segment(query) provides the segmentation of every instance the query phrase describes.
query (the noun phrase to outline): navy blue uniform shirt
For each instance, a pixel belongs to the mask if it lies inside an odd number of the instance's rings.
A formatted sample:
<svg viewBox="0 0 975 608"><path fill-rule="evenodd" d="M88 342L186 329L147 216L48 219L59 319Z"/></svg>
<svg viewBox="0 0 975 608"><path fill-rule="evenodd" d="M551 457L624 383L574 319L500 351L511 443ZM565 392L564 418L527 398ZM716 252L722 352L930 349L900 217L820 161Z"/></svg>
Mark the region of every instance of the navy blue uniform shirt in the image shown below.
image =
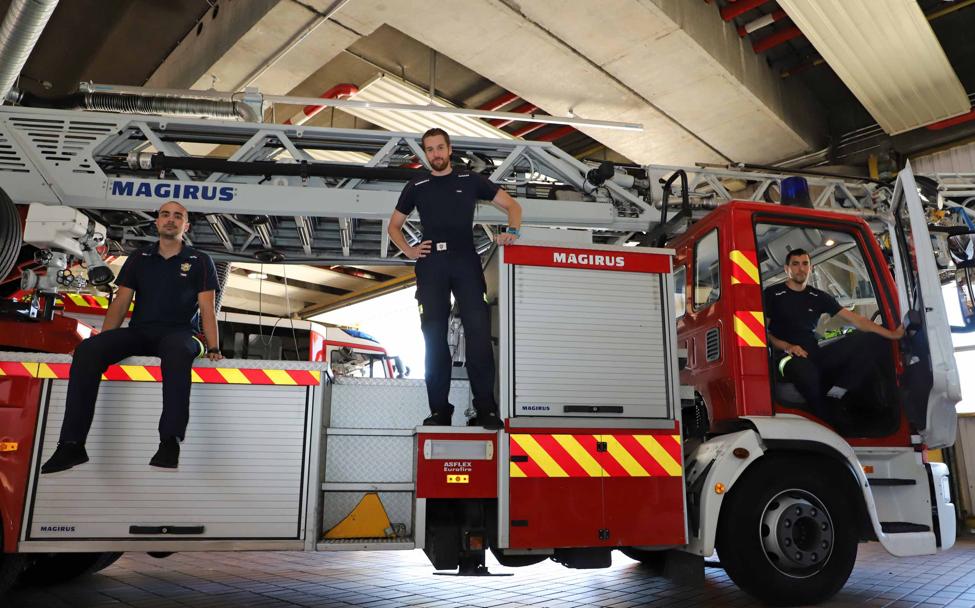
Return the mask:
<svg viewBox="0 0 975 608"><path fill-rule="evenodd" d="M414 209L418 211L423 230L423 240L448 243L451 251L474 250L473 233L473 221L477 200L492 201L500 187L481 175L465 170L453 169L449 174L442 176L429 175L411 180L403 189L395 209L408 216Z"/></svg>
<svg viewBox="0 0 975 608"><path fill-rule="evenodd" d="M218 288L215 266L209 255L184 244L179 253L168 259L163 258L159 253L157 242L132 253L125 262L116 281L117 285L133 289L136 293L133 313L129 326L152 330L183 330L200 331L198 301L197 297L200 292L214 290Z"/></svg>
<svg viewBox="0 0 975 608"><path fill-rule="evenodd" d="M803 291L794 291L784 284L780 284L764 289L765 314L769 321L769 332L778 339L800 346L810 354L818 349L818 340L815 334L815 329L820 318L824 313L833 316L841 310L839 303L829 294L808 285Z"/></svg>

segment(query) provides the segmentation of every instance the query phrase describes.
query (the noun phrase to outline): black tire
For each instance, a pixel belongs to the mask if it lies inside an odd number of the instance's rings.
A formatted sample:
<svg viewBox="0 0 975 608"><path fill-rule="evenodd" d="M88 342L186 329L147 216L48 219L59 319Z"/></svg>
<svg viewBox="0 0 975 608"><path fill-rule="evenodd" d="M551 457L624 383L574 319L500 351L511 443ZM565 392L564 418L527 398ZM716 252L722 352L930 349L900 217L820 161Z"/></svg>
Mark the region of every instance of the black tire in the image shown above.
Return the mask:
<svg viewBox="0 0 975 608"><path fill-rule="evenodd" d="M22 244L22 230L20 216L12 199L0 188L0 282L3 282L13 269L19 257Z"/></svg>
<svg viewBox="0 0 975 608"><path fill-rule="evenodd" d="M735 484L725 500L721 510L716 544L721 563L733 581L746 592L769 604L779 606L815 604L831 597L843 587L854 567L858 544L855 498L843 491L849 484L842 483L843 475L850 475L839 466L804 458L780 458L759 461Z"/></svg>
<svg viewBox="0 0 975 608"><path fill-rule="evenodd" d="M20 582L25 585L42 586L58 584L81 577L91 575L108 567L120 558L122 553L76 553L42 554L35 556L20 576Z"/></svg>
<svg viewBox="0 0 975 608"><path fill-rule="evenodd" d="M0 553L0 599L2 599L6 593L17 581L26 563L24 555L20 554Z"/></svg>
<svg viewBox="0 0 975 608"><path fill-rule="evenodd" d="M638 561L645 567L657 574L663 574L666 558L666 551L656 551L644 550L628 547L624 548L619 548L620 552L631 559Z"/></svg>

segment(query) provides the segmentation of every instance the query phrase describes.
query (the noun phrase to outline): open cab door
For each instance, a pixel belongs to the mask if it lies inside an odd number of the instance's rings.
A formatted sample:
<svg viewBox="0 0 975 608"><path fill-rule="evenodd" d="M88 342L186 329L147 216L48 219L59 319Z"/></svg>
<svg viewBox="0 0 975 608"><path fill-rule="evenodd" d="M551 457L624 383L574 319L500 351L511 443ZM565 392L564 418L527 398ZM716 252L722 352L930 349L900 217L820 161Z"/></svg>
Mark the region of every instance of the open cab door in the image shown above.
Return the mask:
<svg viewBox="0 0 975 608"><path fill-rule="evenodd" d="M920 433L925 444L932 449L949 446L955 442L957 421L955 405L961 398L960 382L954 355L950 329L942 293L939 270L936 263L925 212L909 162L898 175L893 196L893 212L896 229L891 242L894 252L895 271L901 308L905 315L904 324L908 331L903 341L905 372L901 382L908 419Z"/></svg>

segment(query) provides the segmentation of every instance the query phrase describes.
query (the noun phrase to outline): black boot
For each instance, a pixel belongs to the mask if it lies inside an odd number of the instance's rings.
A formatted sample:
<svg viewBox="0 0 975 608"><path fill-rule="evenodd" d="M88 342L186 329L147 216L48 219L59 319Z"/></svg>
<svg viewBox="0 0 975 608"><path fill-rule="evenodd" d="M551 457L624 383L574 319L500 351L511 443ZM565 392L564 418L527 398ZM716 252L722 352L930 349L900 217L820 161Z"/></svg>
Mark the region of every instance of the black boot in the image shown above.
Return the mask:
<svg viewBox="0 0 975 608"><path fill-rule="evenodd" d="M150 461L150 465L155 467L171 469L176 469L178 466L180 448L178 439L174 437L163 438L157 451Z"/></svg>
<svg viewBox="0 0 975 608"><path fill-rule="evenodd" d="M481 426L488 430L498 430L503 428L504 426L496 411L492 410L485 411L478 411L475 417L468 420L468 426Z"/></svg>
<svg viewBox="0 0 975 608"><path fill-rule="evenodd" d="M54 473L70 469L89 460L84 444L76 442L59 442L59 443L54 453L49 460L42 465L41 470L42 474Z"/></svg>
<svg viewBox="0 0 975 608"><path fill-rule="evenodd" d="M446 409L439 409L436 411L432 411L431 415L424 419L422 423L425 426L451 426L452 422L452 415L454 410L453 406L448 405Z"/></svg>

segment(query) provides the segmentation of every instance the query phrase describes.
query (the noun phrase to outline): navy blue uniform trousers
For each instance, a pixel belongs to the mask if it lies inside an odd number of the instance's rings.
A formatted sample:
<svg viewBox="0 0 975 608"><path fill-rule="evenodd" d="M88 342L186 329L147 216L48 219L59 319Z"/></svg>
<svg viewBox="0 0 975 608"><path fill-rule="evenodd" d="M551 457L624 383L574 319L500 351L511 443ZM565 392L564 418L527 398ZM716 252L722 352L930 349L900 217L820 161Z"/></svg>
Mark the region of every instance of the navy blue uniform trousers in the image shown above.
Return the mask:
<svg viewBox="0 0 975 608"><path fill-rule="evenodd" d="M452 362L447 339L452 292L457 302L464 329L466 346L466 365L473 395L474 408L480 413L497 412L494 397L494 381L495 369L491 335L489 306L486 300L486 286L479 257L475 251L433 251L416 262L417 287L416 297L421 308L421 327L425 342L425 378L431 413L448 412L450 406L448 402Z"/></svg>
<svg viewBox="0 0 975 608"><path fill-rule="evenodd" d="M794 384L815 415L827 420L831 412L827 404L826 392L834 385L851 391L858 390L868 382L879 380L877 373L878 365L890 359L888 341L874 333L859 331L809 353L807 358L792 357L785 365L781 375L788 381ZM785 354L778 350L775 363L777 368Z"/></svg>
<svg viewBox="0 0 975 608"><path fill-rule="evenodd" d="M158 356L161 360L163 409L158 429L161 438L176 437L182 441L189 418L189 403L192 361L200 352L200 344L190 330L155 329L125 327L103 332L85 340L76 347L71 366L66 402L66 410L60 436L61 441L85 442L92 423L101 376L109 366L129 356Z"/></svg>

